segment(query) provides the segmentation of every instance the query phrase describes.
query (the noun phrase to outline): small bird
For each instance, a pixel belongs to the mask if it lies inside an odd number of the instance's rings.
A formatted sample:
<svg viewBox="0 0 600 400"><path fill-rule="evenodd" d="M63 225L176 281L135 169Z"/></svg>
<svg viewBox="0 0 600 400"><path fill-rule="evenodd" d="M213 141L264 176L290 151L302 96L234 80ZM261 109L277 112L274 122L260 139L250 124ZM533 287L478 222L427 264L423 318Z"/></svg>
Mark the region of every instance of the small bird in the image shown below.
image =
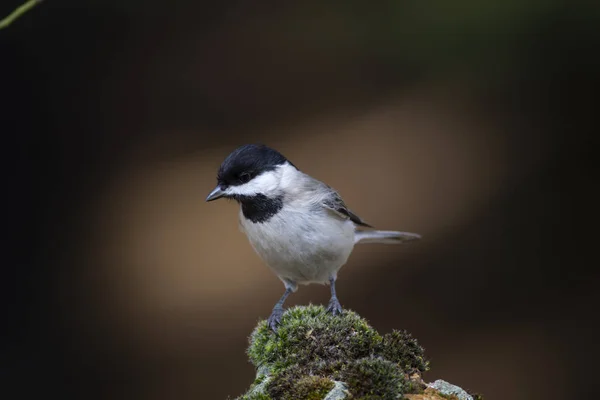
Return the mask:
<svg viewBox="0 0 600 400"><path fill-rule="evenodd" d="M273 309L268 321L269 327L275 332L283 314L283 305L288 296L297 290L299 284L317 283L330 285L331 295L327 310L334 315L342 314L342 308L336 294L335 284L338 271L345 264L356 243L400 243L420 239L420 235L413 233L393 231L367 230L363 228L373 228L350 210L336 191L329 186L302 172L291 162L276 150L260 144L247 144L236 149L224 160L218 171L216 188L206 198L207 202L222 198L235 199L240 205L239 221L240 230L246 234L252 247L284 284L285 292Z"/></svg>

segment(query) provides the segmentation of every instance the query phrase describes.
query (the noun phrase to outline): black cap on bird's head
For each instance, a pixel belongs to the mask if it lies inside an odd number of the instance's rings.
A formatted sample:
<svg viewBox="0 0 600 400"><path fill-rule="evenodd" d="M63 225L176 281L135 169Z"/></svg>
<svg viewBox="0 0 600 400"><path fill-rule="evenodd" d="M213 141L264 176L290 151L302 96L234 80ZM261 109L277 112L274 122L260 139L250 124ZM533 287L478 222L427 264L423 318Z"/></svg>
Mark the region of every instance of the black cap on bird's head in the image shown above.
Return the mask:
<svg viewBox="0 0 600 400"><path fill-rule="evenodd" d="M229 154L220 167L217 176L218 185L207 197L206 201L211 201L223 197L227 197L226 190L231 187L243 185L265 172L270 171L286 163L293 164L277 151L262 144L248 144L239 147Z"/></svg>

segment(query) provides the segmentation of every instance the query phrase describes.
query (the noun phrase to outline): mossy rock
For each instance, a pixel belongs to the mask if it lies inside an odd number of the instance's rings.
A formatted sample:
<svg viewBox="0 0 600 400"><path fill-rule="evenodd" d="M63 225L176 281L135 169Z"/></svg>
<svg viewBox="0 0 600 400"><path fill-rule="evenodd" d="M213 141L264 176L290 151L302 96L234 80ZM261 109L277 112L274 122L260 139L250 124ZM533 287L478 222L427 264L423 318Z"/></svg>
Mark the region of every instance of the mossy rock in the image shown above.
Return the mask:
<svg viewBox="0 0 600 400"><path fill-rule="evenodd" d="M347 309L341 316L332 316L321 306L308 305L289 308L283 315L277 333L272 332L265 321L260 322L251 335L248 353L250 360L257 368L257 378L248 391L236 400L340 400L344 399L363 400L376 400L401 399L408 394L421 394L427 387L420 375L429 369L429 364L424 355L424 350L407 331L394 331L382 336L357 314Z"/></svg>

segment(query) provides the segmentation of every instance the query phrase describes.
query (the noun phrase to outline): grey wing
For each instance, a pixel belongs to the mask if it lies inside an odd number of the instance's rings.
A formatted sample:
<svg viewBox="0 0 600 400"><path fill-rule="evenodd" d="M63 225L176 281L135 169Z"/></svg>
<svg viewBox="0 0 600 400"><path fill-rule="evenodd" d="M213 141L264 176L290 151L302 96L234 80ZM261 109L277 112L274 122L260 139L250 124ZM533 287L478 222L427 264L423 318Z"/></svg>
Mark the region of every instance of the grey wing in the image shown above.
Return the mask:
<svg viewBox="0 0 600 400"><path fill-rule="evenodd" d="M324 198L323 202L323 206L328 210L332 212L338 216L344 219L349 219L357 225L366 227L373 228L372 226L363 221L360 217L355 214L346 206L344 202L340 196L336 191L330 188L330 194Z"/></svg>

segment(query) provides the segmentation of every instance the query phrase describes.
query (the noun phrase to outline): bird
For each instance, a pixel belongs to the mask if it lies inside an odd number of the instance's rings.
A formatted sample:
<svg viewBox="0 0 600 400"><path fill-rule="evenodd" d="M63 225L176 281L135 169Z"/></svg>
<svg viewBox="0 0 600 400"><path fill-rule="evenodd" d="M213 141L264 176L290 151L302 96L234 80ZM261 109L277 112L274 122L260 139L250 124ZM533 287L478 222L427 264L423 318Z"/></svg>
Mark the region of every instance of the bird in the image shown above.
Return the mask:
<svg viewBox="0 0 600 400"><path fill-rule="evenodd" d="M316 283L330 286L331 297L326 310L333 315L341 315L343 310L336 293L336 283L338 271L347 261L355 245L365 243L403 243L420 239L420 234L405 232L376 230L348 208L335 189L303 172L278 151L263 144L245 144L232 151L220 165L217 175L217 185L206 198L206 203L222 198L234 200L239 204L239 227L246 235L253 249L275 275L284 283L285 292L274 307L267 321L268 327L276 333L284 312L284 303L289 295L297 291L298 286Z"/></svg>

